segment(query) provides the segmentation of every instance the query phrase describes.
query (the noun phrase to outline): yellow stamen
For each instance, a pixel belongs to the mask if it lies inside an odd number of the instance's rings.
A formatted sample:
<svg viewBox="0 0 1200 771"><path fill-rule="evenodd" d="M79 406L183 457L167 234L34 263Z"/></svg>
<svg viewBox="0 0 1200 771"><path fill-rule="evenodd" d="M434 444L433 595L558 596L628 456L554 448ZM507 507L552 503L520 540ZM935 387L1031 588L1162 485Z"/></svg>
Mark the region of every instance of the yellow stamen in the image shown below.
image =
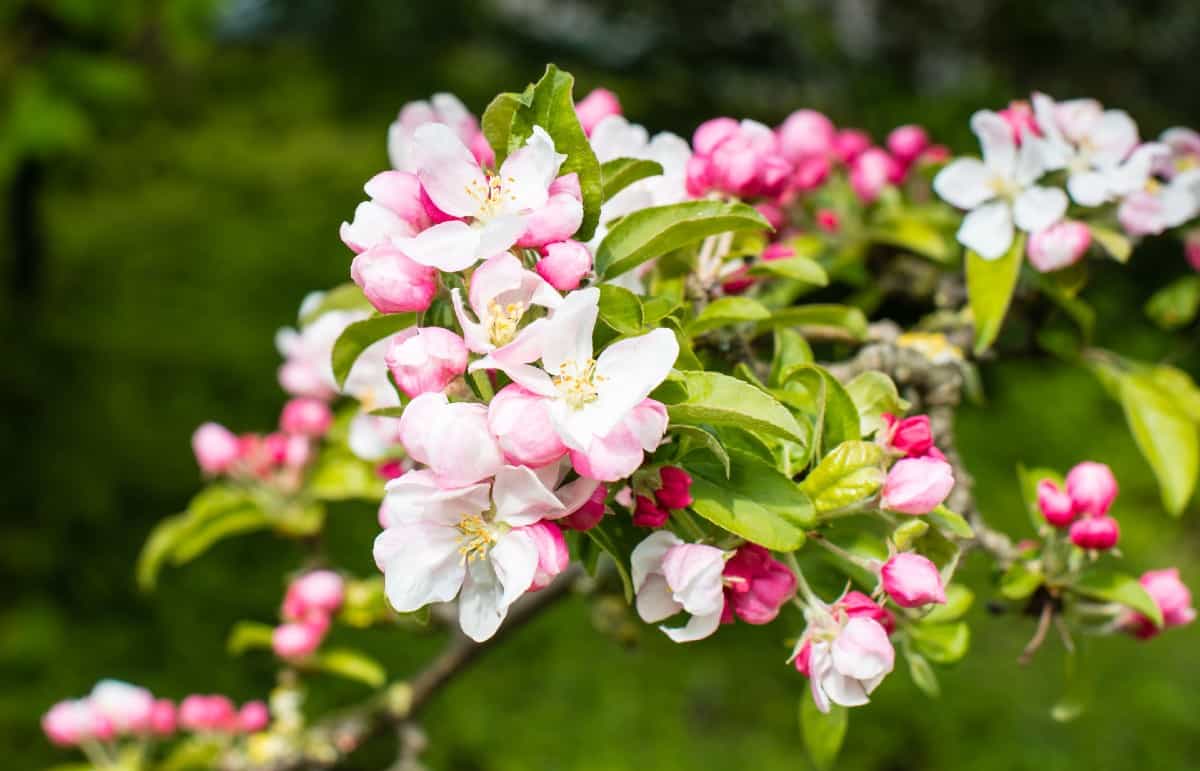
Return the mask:
<svg viewBox="0 0 1200 771"><path fill-rule="evenodd" d="M577 362L573 360L564 361L553 381L563 398L572 409L580 409L598 398L598 391L597 384L603 381L603 377L596 374L596 362L591 358L583 362Z"/></svg>
<svg viewBox="0 0 1200 771"><path fill-rule="evenodd" d="M477 559L486 559L490 548L496 541L495 535L487 522L479 515L469 515L462 518L457 527L460 532L458 552L470 563Z"/></svg>
<svg viewBox="0 0 1200 771"><path fill-rule="evenodd" d="M502 306L493 299L488 306L487 333L492 344L498 347L510 343L515 336L519 322L527 308L526 304L518 302Z"/></svg>

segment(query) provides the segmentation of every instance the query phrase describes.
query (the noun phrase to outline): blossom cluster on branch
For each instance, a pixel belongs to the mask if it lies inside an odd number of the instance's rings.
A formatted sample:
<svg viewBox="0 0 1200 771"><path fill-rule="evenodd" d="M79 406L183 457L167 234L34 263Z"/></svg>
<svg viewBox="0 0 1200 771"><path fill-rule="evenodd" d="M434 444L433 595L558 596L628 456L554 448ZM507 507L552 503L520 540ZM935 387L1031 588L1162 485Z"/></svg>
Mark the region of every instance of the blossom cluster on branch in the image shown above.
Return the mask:
<svg viewBox="0 0 1200 771"><path fill-rule="evenodd" d="M1134 438L1160 479L1165 507L1177 514L1188 504L1197 478L1200 389L1176 367L1128 360L1092 345L1091 311L1082 298L1088 252L1128 260L1136 239L1183 226L1200 214L1200 137L1182 128L1143 144L1129 115L1088 100L1057 102L1043 95L971 118L984 157L954 157L916 124L897 127L882 144L813 110L797 110L777 127L724 117L704 122L690 139L650 132L623 116L617 96L601 89L574 103L571 77L552 66L524 91L500 94L478 119L448 93L405 106L386 136L391 167L373 177L339 236L353 254L348 283L305 299L297 327L279 332L280 385L290 396L273 433L238 435L212 422L197 429L192 446L210 485L151 535L137 570L147 588L165 565L186 563L223 538L265 528L308 544L311 558L289 579L277 624L243 621L230 634L232 651L273 650L282 668L270 718L246 743L193 740L222 768L285 768L335 764L381 722L408 725L418 704L537 594L569 578L600 601L619 592L636 615L678 643L695 643L734 623L775 624L794 650L784 662L808 678L813 710L805 729L838 735L841 709L865 704L902 658L918 687L937 695L936 667L962 659L971 639L964 617L976 593L955 579L962 555L977 547L998 563L996 594L1038 620L1025 660L1055 627L1069 652L1079 634L1127 633L1144 639L1194 619L1190 595L1173 568L1131 577L1118 568L1115 476L1104 464L1083 461L1064 477L1049 469L1018 469L1033 536L1013 545L986 526L989 503L953 495L965 479L948 421L956 404L870 368L842 376L838 363L880 333L877 317L894 294L918 299L930 310L918 325L889 339L931 372L950 367L964 380L998 346L1006 315L1048 304L1044 350L1093 372L1125 409ZM455 626L447 654L410 681L359 651L325 644L334 625L395 630ZM354 576L328 563L320 542L328 503L352 499L377 504L376 576ZM349 677L373 690L351 718L304 716L298 708L314 671ZM1166 287L1147 310L1169 330L1195 324L1200 274ZM51 739L112 737L68 727L77 707L59 705L46 718Z"/></svg>

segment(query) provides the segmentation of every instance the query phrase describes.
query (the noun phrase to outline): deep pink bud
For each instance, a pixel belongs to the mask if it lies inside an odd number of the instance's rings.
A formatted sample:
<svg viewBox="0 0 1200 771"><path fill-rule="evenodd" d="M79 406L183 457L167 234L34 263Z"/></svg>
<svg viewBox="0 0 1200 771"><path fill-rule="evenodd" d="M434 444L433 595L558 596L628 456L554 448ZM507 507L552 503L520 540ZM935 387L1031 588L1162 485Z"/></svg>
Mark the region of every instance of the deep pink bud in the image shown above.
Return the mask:
<svg viewBox="0 0 1200 771"><path fill-rule="evenodd" d="M556 521L562 526L577 531L586 531L597 525L605 513L605 503L608 492L606 484L599 484L585 504L571 514Z"/></svg>
<svg viewBox="0 0 1200 771"><path fill-rule="evenodd" d="M707 121L699 125L693 135L693 145L694 151L697 155L706 156L711 155L718 146L728 140L738 135L740 131L740 125L737 120L727 117L718 117Z"/></svg>
<svg viewBox="0 0 1200 771"><path fill-rule="evenodd" d="M262 701L252 701L244 704L238 712L237 719L237 729L243 733L254 733L266 729L270 722L270 714L267 705Z"/></svg>
<svg viewBox="0 0 1200 771"><path fill-rule="evenodd" d="M693 197L700 197L706 194L712 187L709 171L710 163L706 156L694 155L688 159L685 169L686 192Z"/></svg>
<svg viewBox="0 0 1200 771"><path fill-rule="evenodd" d="M536 265L536 272L557 290L565 292L576 289L584 277L591 271L593 262L591 253L584 244L573 240L547 244L544 249L545 255Z"/></svg>
<svg viewBox="0 0 1200 771"><path fill-rule="evenodd" d="M520 529L529 535L537 550L538 559L537 568L529 591L537 591L549 585L559 573L566 569L569 562L569 554L564 536L559 526L553 522L544 520Z"/></svg>
<svg viewBox="0 0 1200 771"><path fill-rule="evenodd" d="M288 443L289 437L281 432L273 432L262 439L261 447L262 453L267 462L274 465L282 465L286 463L289 454L288 447Z"/></svg>
<svg viewBox="0 0 1200 771"><path fill-rule="evenodd" d="M525 230L517 242L518 246L529 248L541 247L551 243L565 241L575 234L582 222L583 214L581 190L577 173L570 173L555 180L548 189L549 198L546 204L525 216Z"/></svg>
<svg viewBox="0 0 1200 771"><path fill-rule="evenodd" d="M175 732L177 724L177 717L175 705L169 699L159 699L154 702L150 716L150 728L152 733L157 736L169 736Z"/></svg>
<svg viewBox="0 0 1200 771"><path fill-rule="evenodd" d="M580 123L586 134L590 135L598 123L605 118L614 115L622 115L622 109L618 98L613 92L603 88L595 88L574 106Z"/></svg>
<svg viewBox="0 0 1200 771"><path fill-rule="evenodd" d="M836 136L836 128L830 119L820 112L809 109L802 109L791 113L777 129L777 133L780 149L785 158L795 163L807 158L828 156L833 150Z"/></svg>
<svg viewBox="0 0 1200 771"><path fill-rule="evenodd" d="M796 592L796 579L790 569L772 557L768 550L759 545L747 543L740 547L726 563L723 572L726 600L722 621L732 622L734 616L749 624L765 624L775 619L780 609Z"/></svg>
<svg viewBox="0 0 1200 771"><path fill-rule="evenodd" d="M554 426L546 399L516 384L510 384L497 393L488 406L487 419L488 427L509 463L533 467L544 466L557 460L567 453L567 449Z"/></svg>
<svg viewBox="0 0 1200 771"><path fill-rule="evenodd" d="M742 266L727 275L721 286L724 294L729 295L735 295L743 293L756 282L755 277L751 276L747 267Z"/></svg>
<svg viewBox="0 0 1200 771"><path fill-rule="evenodd" d="M1038 508L1048 523L1057 528L1064 528L1070 525L1075 517L1074 506L1070 496L1057 483L1049 479L1042 479L1037 486L1037 500Z"/></svg>
<svg viewBox="0 0 1200 771"><path fill-rule="evenodd" d="M881 499L881 506L887 510L914 515L925 514L933 510L945 500L954 484L953 471L949 463L930 457L900 459L891 467L884 484Z"/></svg>
<svg viewBox="0 0 1200 771"><path fill-rule="evenodd" d="M290 608L295 614L288 617L294 620L304 620L315 613L326 616L338 611L344 602L345 592L345 581L341 575L331 570L316 570L305 574L292 582L286 595L294 601Z"/></svg>
<svg viewBox="0 0 1200 771"><path fill-rule="evenodd" d="M764 250L761 256L761 260L769 261L792 258L796 256L796 251L785 243L777 242L768 245Z"/></svg>
<svg viewBox="0 0 1200 771"><path fill-rule="evenodd" d="M1193 270L1200 272L1200 230L1193 230L1188 232L1184 244L1185 257Z"/></svg>
<svg viewBox="0 0 1200 771"><path fill-rule="evenodd" d="M1077 262L1084 256L1091 244L1092 237L1090 229L1084 223L1073 220L1063 220L1053 225L1032 234L1029 239L1026 250L1030 263L1039 271L1044 273L1063 269Z"/></svg>
<svg viewBox="0 0 1200 771"><path fill-rule="evenodd" d="M843 129L837 133L834 142L834 152L842 162L848 164L852 162L863 152L872 145L870 135L860 129Z"/></svg>
<svg viewBox="0 0 1200 771"><path fill-rule="evenodd" d="M793 664L797 671L807 677L811 676L810 668L811 654L811 643L806 639L794 659Z"/></svg>
<svg viewBox="0 0 1200 771"><path fill-rule="evenodd" d="M428 308L437 291L437 273L436 269L416 263L391 244L383 243L372 247L356 256L351 265L351 279L359 286L372 306L381 313L418 312Z"/></svg>
<svg viewBox="0 0 1200 771"><path fill-rule="evenodd" d="M691 505L693 500L690 490L692 483L692 478L684 469L672 466L663 466L659 473L662 484L661 488L655 491L655 497L659 505L667 509L682 509Z"/></svg>
<svg viewBox="0 0 1200 771"><path fill-rule="evenodd" d="M940 575L935 565L924 556L914 553L904 552L892 556L881 568L880 575L885 591L894 602L901 607L914 608L932 603L944 604L946 600L944 589Z"/></svg>
<svg viewBox="0 0 1200 771"><path fill-rule="evenodd" d="M1096 550L1106 550L1115 546L1119 538L1119 525L1113 517L1106 515L1100 516L1084 516L1073 523L1070 528L1069 535L1072 543L1081 548Z"/></svg>
<svg viewBox="0 0 1200 771"><path fill-rule="evenodd" d="M868 204L874 202L886 186L894 180L896 162L884 151L878 148L869 148L856 157L851 165L850 182L855 193L862 202Z"/></svg>
<svg viewBox="0 0 1200 771"><path fill-rule="evenodd" d="M925 415L918 415L900 420L888 412L881 415L885 425L884 437L886 446L909 457L917 458L927 455L933 446L933 439L929 417Z"/></svg>
<svg viewBox="0 0 1200 771"><path fill-rule="evenodd" d="M1103 515L1107 513L1118 492L1117 482L1108 465L1096 462L1082 462L1070 470L1066 477L1067 491L1073 501L1075 510L1078 514Z"/></svg>
<svg viewBox="0 0 1200 771"><path fill-rule="evenodd" d="M812 156L796 162L792 176L791 183L793 189L800 192L808 192L821 186L828 178L832 165L826 156Z"/></svg>
<svg viewBox="0 0 1200 771"><path fill-rule="evenodd" d="M320 626L300 623L285 623L275 628L272 637L272 647L276 655L284 659L303 658L315 652L322 642L324 633Z"/></svg>
<svg viewBox="0 0 1200 771"><path fill-rule="evenodd" d="M929 136L923 127L913 124L898 126L887 137L886 144L888 151L902 163L908 164L915 160L929 145Z"/></svg>
<svg viewBox="0 0 1200 771"><path fill-rule="evenodd" d="M640 527L655 528L662 527L667 521L669 517L669 512L655 504L653 500L645 496L639 495L635 499L635 507L633 515L633 525Z"/></svg>
<svg viewBox="0 0 1200 771"><path fill-rule="evenodd" d="M237 436L222 426L214 422L207 422L198 427L192 437L192 447L199 467L207 474L219 474L227 471L239 456L240 444Z"/></svg>
<svg viewBox="0 0 1200 771"><path fill-rule="evenodd" d="M44 733L51 742L59 746L73 746L93 736L95 720L91 708L85 700L67 700L54 704L41 718L41 725Z"/></svg>
<svg viewBox="0 0 1200 771"><path fill-rule="evenodd" d="M815 217L816 223L819 229L830 234L835 234L840 231L840 219L837 213L830 209L823 208L817 211Z"/></svg>
<svg viewBox="0 0 1200 771"><path fill-rule="evenodd" d="M441 392L456 378L465 373L469 354L465 342L455 333L441 327L411 327L394 336L388 346L385 357L386 364L399 389L411 398L430 392Z"/></svg>
<svg viewBox="0 0 1200 771"><path fill-rule="evenodd" d="M333 415L327 403L321 400L309 397L295 397L285 404L280 417L280 428L286 433L312 437L319 437L324 435L329 429L332 423Z"/></svg>
<svg viewBox="0 0 1200 771"><path fill-rule="evenodd" d="M895 618L890 611L876 603L868 596L858 591L849 591L836 603L833 610L845 613L848 618L864 617L876 621L890 634L895 630Z"/></svg>
<svg viewBox="0 0 1200 771"><path fill-rule="evenodd" d="M1139 582L1158 606L1163 615L1163 629L1189 624L1196 618L1196 612L1192 605L1192 596L1187 586L1180 580L1177 568L1148 571L1141 576ZM1161 631L1147 618L1139 614L1133 614L1125 623L1139 637L1145 639L1155 636Z"/></svg>
<svg viewBox="0 0 1200 771"><path fill-rule="evenodd" d="M404 465L402 461L393 459L380 463L376 468L376 472L383 480L389 480L397 478L405 473Z"/></svg>
<svg viewBox="0 0 1200 771"><path fill-rule="evenodd" d="M231 731L236 728L236 712L233 704L226 696L194 694L187 697L180 703L178 713L178 724L188 730L196 732Z"/></svg>
<svg viewBox="0 0 1200 771"><path fill-rule="evenodd" d="M758 181L757 194L772 197L782 194L792 180L793 172L793 165L782 157L774 155L767 155L761 159L758 169Z"/></svg>

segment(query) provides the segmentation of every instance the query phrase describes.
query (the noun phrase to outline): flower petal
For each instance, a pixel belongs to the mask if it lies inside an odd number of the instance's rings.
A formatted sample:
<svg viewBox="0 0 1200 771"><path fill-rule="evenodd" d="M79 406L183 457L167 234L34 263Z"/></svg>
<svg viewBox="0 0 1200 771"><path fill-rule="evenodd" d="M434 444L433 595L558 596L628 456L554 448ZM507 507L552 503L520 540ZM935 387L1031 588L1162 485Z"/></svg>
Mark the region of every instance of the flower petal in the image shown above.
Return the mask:
<svg viewBox="0 0 1200 771"><path fill-rule="evenodd" d="M669 638L678 643L691 642L709 637L719 628L722 611L719 609L713 613L701 615L693 615L685 626L681 628L670 628L663 626L659 627Z"/></svg>
<svg viewBox="0 0 1200 771"><path fill-rule="evenodd" d="M437 224L423 231L413 238L400 239L395 242L396 246L414 261L447 272L456 272L464 270L477 262L480 249L482 231L456 219Z"/></svg>
<svg viewBox="0 0 1200 771"><path fill-rule="evenodd" d="M636 601L636 609L640 618L647 623L656 623L672 616L682 611L682 606L674 599L665 579L660 574L652 574L646 580L637 594Z"/></svg>
<svg viewBox="0 0 1200 771"><path fill-rule="evenodd" d="M427 522L412 522L385 529L376 539L374 545L374 556L376 563L385 575L385 593L391 606L399 612L412 612L432 602L444 602L453 599L463 584L464 570L458 548L458 529Z"/></svg>
<svg viewBox="0 0 1200 771"><path fill-rule="evenodd" d="M1046 228L1058 222L1065 213L1068 206L1067 196L1061 189L1033 186L1022 192L1013 204L1013 217L1018 228L1028 232L1035 232Z"/></svg>
<svg viewBox="0 0 1200 771"><path fill-rule="evenodd" d="M999 258L1010 248L1013 237L1013 228L1011 212L1008 202L994 201L985 204L969 212L965 217L957 233L958 241L984 258L990 260Z"/></svg>
<svg viewBox="0 0 1200 771"><path fill-rule="evenodd" d="M941 198L957 208L969 210L994 197L995 193L989 183L993 175L991 171L978 159L967 157L954 160L937 174L933 181L933 189Z"/></svg>
<svg viewBox="0 0 1200 771"><path fill-rule="evenodd" d="M661 563L667 551L672 547L684 543L681 539L672 532L665 530L657 530L638 544L634 549L630 557L632 576L635 591L640 591L643 584L651 574L657 573L661 575Z"/></svg>
<svg viewBox="0 0 1200 771"><path fill-rule="evenodd" d="M525 229L525 223L522 217L514 214L509 214L491 218L484 222L479 231L475 255L478 259L488 259L507 252L517 241Z"/></svg>
<svg viewBox="0 0 1200 771"><path fill-rule="evenodd" d="M548 488L533 470L526 466L505 466L496 473L493 484L493 499L495 503L495 520L516 527L530 525L543 519L565 516L566 510L559 498Z"/></svg>
<svg viewBox="0 0 1200 771"><path fill-rule="evenodd" d="M428 123L415 128L408 152L408 161L417 165L417 175L430 199L445 213L458 217L474 216L479 212L488 189L487 178L472 154L453 130L441 123Z"/></svg>
<svg viewBox="0 0 1200 771"><path fill-rule="evenodd" d="M1083 171L1071 174L1067 182L1067 187L1072 199L1080 205L1091 207L1098 206L1109 200L1110 192L1107 175L1098 171Z"/></svg>
<svg viewBox="0 0 1200 771"><path fill-rule="evenodd" d="M502 211L509 213L526 212L544 206L548 199L548 188L557 176L560 167L567 156L556 152L552 139L541 126L534 126L532 134L524 146L511 154L504 162L499 171L502 182Z"/></svg>
<svg viewBox="0 0 1200 771"><path fill-rule="evenodd" d="M1001 116L991 110L981 110L972 115L970 123L973 131L980 140L984 164L993 172L1007 178L1011 177L1016 164L1016 145L1010 126Z"/></svg>
<svg viewBox="0 0 1200 771"><path fill-rule="evenodd" d="M537 545L530 535L523 529L517 528L500 537L491 550L489 556L494 571L503 588L500 600L503 608L507 608L529 589L533 582L539 561Z"/></svg>

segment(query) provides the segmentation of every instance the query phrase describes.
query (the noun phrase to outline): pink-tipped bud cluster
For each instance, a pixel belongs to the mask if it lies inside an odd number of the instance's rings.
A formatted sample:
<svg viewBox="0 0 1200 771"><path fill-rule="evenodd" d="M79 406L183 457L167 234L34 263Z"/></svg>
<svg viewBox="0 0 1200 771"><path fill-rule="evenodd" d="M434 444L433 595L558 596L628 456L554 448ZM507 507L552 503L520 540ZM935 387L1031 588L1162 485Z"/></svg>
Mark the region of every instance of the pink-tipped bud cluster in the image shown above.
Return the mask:
<svg viewBox="0 0 1200 771"><path fill-rule="evenodd" d="M233 701L226 696L218 694L194 694L186 697L180 702L178 710L178 724L182 729L203 734L241 734L257 732L266 728L270 720L270 715L266 704L261 701L246 702L239 710Z"/></svg>
<svg viewBox="0 0 1200 771"><path fill-rule="evenodd" d="M584 532L596 526L604 516L606 512L606 502L608 491L606 484L599 484L585 503L574 512L558 521L561 526L577 531Z"/></svg>
<svg viewBox="0 0 1200 771"><path fill-rule="evenodd" d="M1186 259L1191 268L1197 272L1200 272L1200 229L1193 229L1187 232L1184 242L1184 250Z"/></svg>
<svg viewBox="0 0 1200 771"><path fill-rule="evenodd" d="M746 198L759 196L774 197L785 191L792 174L792 165L781 153L776 135L769 127L751 120L736 121L732 118L722 117L709 120L699 126L693 136L693 156L689 159L686 171L687 190L692 196L701 197L715 191Z"/></svg>
<svg viewBox="0 0 1200 771"><path fill-rule="evenodd" d="M666 525L671 509L684 509L691 505L693 501L690 490L692 483L692 478L684 469L672 466L665 466L659 469L659 487L653 491L653 496L639 494L634 497L633 523L640 527L657 528Z"/></svg>
<svg viewBox="0 0 1200 771"><path fill-rule="evenodd" d="M797 587L795 575L784 565L773 557L767 549L759 545L747 543L738 548L734 555L726 561L723 576L725 603L722 615L722 623L732 623L736 617L744 622L757 625L769 623L775 619L783 605L794 595Z"/></svg>
<svg viewBox="0 0 1200 771"><path fill-rule="evenodd" d="M331 625L333 616L340 610L345 600L345 580L340 574L329 570L316 570L305 574L292 582L286 591L281 610L284 623L276 627L272 635L272 647L277 656L284 659L295 659L307 657L318 649Z"/></svg>
<svg viewBox="0 0 1200 771"><path fill-rule="evenodd" d="M321 400L309 397L297 397L286 403L280 417L280 428L284 433L317 438L323 436L332 425L333 415L327 403Z"/></svg>
<svg viewBox="0 0 1200 771"><path fill-rule="evenodd" d="M1057 529L1069 529L1069 539L1080 548L1100 551L1110 549L1118 542L1120 534L1119 524L1108 512L1118 492L1116 479L1107 465L1088 461L1076 465L1067 475L1065 488L1049 478L1040 480L1036 488L1038 509L1048 523Z"/></svg>
<svg viewBox="0 0 1200 771"><path fill-rule="evenodd" d="M902 607L915 608L930 604L944 604L946 600L945 590L937 567L927 558L916 553L902 552L894 555L884 563L880 570L880 579L884 590L893 602Z"/></svg>
<svg viewBox="0 0 1200 771"><path fill-rule="evenodd" d="M249 433L236 435L217 423L209 422L202 425L193 433L192 444L197 463L207 476L226 476L261 480L280 479L296 481L295 471L307 465L312 458L315 443L329 430L333 421L333 414L327 403L319 398L300 396L287 402L281 412L279 420L280 431L267 434ZM283 470L292 472L281 477L274 476Z"/></svg>

